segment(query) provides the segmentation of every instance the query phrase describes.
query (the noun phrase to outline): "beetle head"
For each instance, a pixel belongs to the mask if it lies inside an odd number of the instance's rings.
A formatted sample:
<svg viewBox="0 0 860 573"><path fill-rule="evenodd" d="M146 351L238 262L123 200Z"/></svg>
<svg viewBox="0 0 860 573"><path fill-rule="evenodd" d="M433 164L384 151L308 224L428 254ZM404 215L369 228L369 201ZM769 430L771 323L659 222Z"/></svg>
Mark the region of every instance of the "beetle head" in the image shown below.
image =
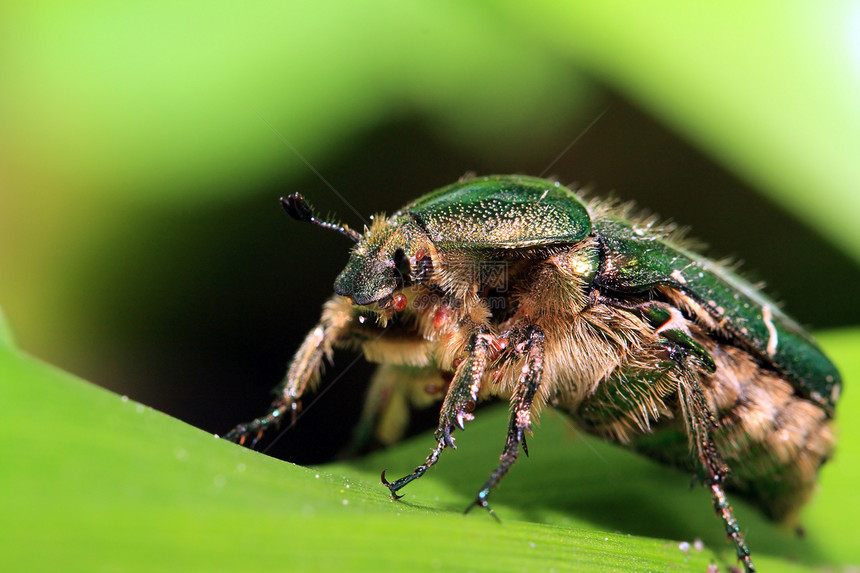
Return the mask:
<svg viewBox="0 0 860 573"><path fill-rule="evenodd" d="M354 249L346 266L335 281L334 290L337 294L350 297L356 305L365 305L376 303L385 306L397 290L407 285L420 281L420 275L415 267L424 258L425 246L428 241L426 235L412 219L397 218L389 220L379 216L365 233Z"/></svg>

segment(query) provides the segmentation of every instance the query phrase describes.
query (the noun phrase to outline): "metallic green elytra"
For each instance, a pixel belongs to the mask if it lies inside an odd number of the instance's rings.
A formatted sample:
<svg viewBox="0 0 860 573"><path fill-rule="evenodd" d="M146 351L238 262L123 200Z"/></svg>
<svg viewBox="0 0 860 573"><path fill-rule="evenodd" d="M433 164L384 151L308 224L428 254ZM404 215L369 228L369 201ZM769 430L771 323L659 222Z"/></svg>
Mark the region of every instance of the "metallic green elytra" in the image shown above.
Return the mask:
<svg viewBox="0 0 860 573"><path fill-rule="evenodd" d="M648 292L660 285L669 286L686 294L703 307L737 343L742 345L788 378L800 394L820 405L832 416L840 390L840 377L835 367L820 350L813 339L793 320L784 314L778 306L746 281L718 264L668 241L643 234L627 221L610 219L596 229L605 246L605 259L595 283L599 286L628 293Z"/></svg>
<svg viewBox="0 0 860 573"><path fill-rule="evenodd" d="M575 243L586 237L591 231L591 221L586 207L571 191L556 182L547 187L547 181L531 177L519 176L494 180L471 180L453 184L426 195L398 212L394 219L394 224L414 220L426 233L437 249L491 251Z"/></svg>
<svg viewBox="0 0 860 573"><path fill-rule="evenodd" d="M453 434L472 419L475 402L494 396L511 401L511 416L499 464L479 490L473 503L490 511L488 496L526 447L525 436L541 406L557 407L586 431L666 463L694 472L711 491L715 508L747 572L756 570L723 486L747 498L773 519L791 520L815 488L818 470L836 446L831 422L841 388L839 374L811 337L773 302L727 268L694 252L672 226L659 226L654 219L631 216L629 207L595 199L587 202L558 182L523 176L492 176L466 179L426 195L388 217L379 215L363 233L318 218L299 194L281 200L292 217L343 233L356 243L321 317L296 353L269 414L232 430L226 437L239 442L262 433L298 407L300 400L318 381L322 362L335 348L360 349L367 360L380 364L368 392L359 433L387 445L403 435L410 410L442 402L433 451L413 472L393 482L381 478L393 495L435 465L444 449L455 447Z"/></svg>

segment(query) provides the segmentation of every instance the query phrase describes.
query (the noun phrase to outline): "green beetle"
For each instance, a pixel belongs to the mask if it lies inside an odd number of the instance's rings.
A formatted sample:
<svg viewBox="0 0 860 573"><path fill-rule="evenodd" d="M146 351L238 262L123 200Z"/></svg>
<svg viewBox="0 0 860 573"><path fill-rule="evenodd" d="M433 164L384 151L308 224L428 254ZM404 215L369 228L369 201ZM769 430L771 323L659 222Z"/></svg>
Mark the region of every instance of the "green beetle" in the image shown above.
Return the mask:
<svg viewBox="0 0 860 573"><path fill-rule="evenodd" d="M587 203L557 182L525 176L491 176L463 180L422 197L388 218L379 215L362 235L345 226L319 220L299 194L281 200L292 217L341 232L356 242L349 262L334 284L335 295L324 306L321 319L298 350L268 415L233 429L225 438L240 442L263 431L297 408L301 399L318 379L322 362L337 347L360 348L367 359L378 364L362 418L383 444L396 440L404 432L406 406L421 407L442 400L435 449L412 473L393 482L381 478L393 495L436 463L443 450L454 447L453 432L472 420L475 403L492 395L511 400L512 412L500 464L477 493L475 504L489 510L488 495L515 462L538 409L547 404L564 411L588 432L696 473L712 492L715 507L747 571L754 571L750 554L723 490L723 485L750 499L772 518L790 521L815 487L818 470L836 445L831 422L842 384L838 373L809 335L755 288L719 264L692 252L674 228L630 216L630 208L595 199Z"/></svg>

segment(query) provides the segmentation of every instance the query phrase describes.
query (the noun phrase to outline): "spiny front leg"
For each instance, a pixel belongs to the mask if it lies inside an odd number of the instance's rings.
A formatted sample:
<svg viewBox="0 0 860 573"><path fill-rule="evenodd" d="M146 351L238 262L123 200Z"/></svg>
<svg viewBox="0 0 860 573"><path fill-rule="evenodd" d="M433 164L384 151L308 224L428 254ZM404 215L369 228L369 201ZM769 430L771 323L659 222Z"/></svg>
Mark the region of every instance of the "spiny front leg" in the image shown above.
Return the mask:
<svg viewBox="0 0 860 573"><path fill-rule="evenodd" d="M323 357L325 353L327 334L326 328L320 324L308 334L291 363L286 376L279 389L279 395L272 403L267 414L244 424L239 424L223 437L226 439L243 445L249 436L253 436L250 446L253 448L266 430L273 425L278 425L288 411L294 420L298 412L299 400L303 394L309 382L318 375Z"/></svg>
<svg viewBox="0 0 860 573"><path fill-rule="evenodd" d="M518 457L520 443L527 456L528 452L524 433L531 430L531 409L534 397L540 385L543 367L545 335L542 329L536 325L525 329L523 345L527 356L526 363L518 380L512 400L512 408L506 441L503 452L500 457L500 463L477 494L474 504L466 508L467 513L472 507L479 506L485 508L492 516L496 517L488 503L488 497L492 490L507 473Z"/></svg>
<svg viewBox="0 0 860 573"><path fill-rule="evenodd" d="M683 398L685 402L691 436L709 487L711 491L715 510L723 521L727 535L733 542L738 559L743 563L746 573L754 573L756 569L751 559L750 551L722 487L723 482L730 472L718 451L711 436L711 432L718 424L708 405L697 379L692 381L686 388L682 385Z"/></svg>
<svg viewBox="0 0 860 573"><path fill-rule="evenodd" d="M395 499L401 497L396 492L412 481L420 477L437 462L442 451L449 446L456 449L451 433L456 427L464 429L466 421L471 421L475 417L467 411L474 406L486 366L491 337L487 329L482 329L472 335L467 348L468 355L458 367L441 409L439 425L435 433L437 444L423 464L415 468L413 472L393 482L387 482L384 470L381 477L382 482L391 492Z"/></svg>
<svg viewBox="0 0 860 573"><path fill-rule="evenodd" d="M291 362L286 375L278 390L278 396L271 405L267 414L252 421L238 425L225 435L226 439L243 445L249 436L253 436L250 446L253 447L267 429L274 425L278 425L288 411L293 422L298 414L300 400L310 385L318 381L323 358L331 353L333 345L337 344L347 334L351 321L351 305L345 297L335 296L324 305L321 321L306 337Z"/></svg>

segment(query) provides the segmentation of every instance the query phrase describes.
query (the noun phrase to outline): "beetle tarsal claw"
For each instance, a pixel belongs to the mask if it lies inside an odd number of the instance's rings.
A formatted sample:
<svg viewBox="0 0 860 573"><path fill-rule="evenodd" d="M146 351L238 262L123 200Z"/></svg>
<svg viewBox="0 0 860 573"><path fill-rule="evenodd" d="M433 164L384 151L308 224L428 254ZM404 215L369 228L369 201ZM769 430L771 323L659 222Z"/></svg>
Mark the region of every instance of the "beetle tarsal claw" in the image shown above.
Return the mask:
<svg viewBox="0 0 860 573"><path fill-rule="evenodd" d="M472 504L471 504L464 510L464 514L470 512L475 507L480 507L486 510L497 522L501 523L501 521L489 504L486 497L490 494L488 490L482 490L476 497Z"/></svg>
<svg viewBox="0 0 860 573"><path fill-rule="evenodd" d="M396 500L401 499L403 495L396 493L397 489L394 483L389 482L386 478L387 469L383 469L381 473L381 483L389 489L392 499Z"/></svg>
<svg viewBox="0 0 860 573"><path fill-rule="evenodd" d="M441 437L437 438L439 441L439 443L456 450L458 448L455 444L455 438L451 436L451 433L454 428L453 425L447 424L442 432Z"/></svg>
<svg viewBox="0 0 860 573"><path fill-rule="evenodd" d="M280 427L280 422L284 413L290 405L281 400L277 400L272 404L270 413L245 424L238 424L222 438L244 446L249 437L253 435L248 446L252 450L257 444L267 430L271 427Z"/></svg>
<svg viewBox="0 0 860 573"><path fill-rule="evenodd" d="M231 430L226 434L224 435L222 439L236 443L242 445L243 444L247 434L247 426L244 424L239 424Z"/></svg>

